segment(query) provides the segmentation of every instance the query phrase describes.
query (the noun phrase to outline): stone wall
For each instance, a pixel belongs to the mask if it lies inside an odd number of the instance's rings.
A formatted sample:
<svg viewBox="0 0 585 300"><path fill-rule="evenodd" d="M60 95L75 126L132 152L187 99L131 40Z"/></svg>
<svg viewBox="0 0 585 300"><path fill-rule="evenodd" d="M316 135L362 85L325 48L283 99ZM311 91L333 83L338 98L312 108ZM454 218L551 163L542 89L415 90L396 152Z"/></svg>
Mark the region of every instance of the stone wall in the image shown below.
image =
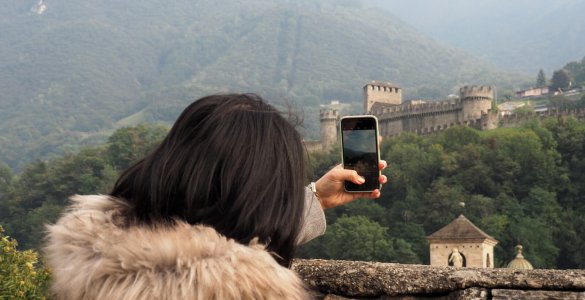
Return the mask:
<svg viewBox="0 0 585 300"><path fill-rule="evenodd" d="M487 299L585 299L585 270L528 270L467 268L437 267L422 265L407 265L387 263L325 260L296 260L292 268L302 277L317 299Z"/></svg>
<svg viewBox="0 0 585 300"><path fill-rule="evenodd" d="M402 103L402 95L401 88L388 83L374 81L370 83L365 85L363 89L363 109L364 113L369 113L372 107L376 103L382 103L387 104L398 105Z"/></svg>
<svg viewBox="0 0 585 300"><path fill-rule="evenodd" d="M379 119L381 136L395 136L405 132L409 132L424 135L436 133L457 125L463 125L475 128L481 130L487 130L494 129L498 127L517 127L536 118L559 117L572 117L581 120L585 120L585 109L561 110L551 110L546 112L533 115L520 115L516 114L501 116L494 112L490 111L486 112L482 111L480 119L461 119L462 104L458 103L454 103L445 101L431 104L419 105L410 107L406 106L384 107L380 105L375 105L373 112Z"/></svg>
<svg viewBox="0 0 585 300"><path fill-rule="evenodd" d="M463 125L475 127L479 129L492 129L497 127L497 115L490 112L487 107L491 106L491 100L465 99L467 100L450 100L430 102L422 104L413 104L407 103L400 105L389 105L382 103L375 103L372 107L371 112L379 119L381 136L395 136L405 132L409 132L423 135L430 134L445 130L456 125Z"/></svg>
<svg viewBox="0 0 585 300"><path fill-rule="evenodd" d="M364 87L364 111L378 117L382 136L393 136L408 132L425 135L445 130L456 125L472 125L482 128L481 124L486 123L486 128L495 127L493 120L487 119L483 123L481 118L490 113L493 97L493 88L488 86L466 86L461 88L459 99L426 102L422 101L409 101L402 103L391 97L399 95L391 88L389 92L386 86L369 84Z"/></svg>

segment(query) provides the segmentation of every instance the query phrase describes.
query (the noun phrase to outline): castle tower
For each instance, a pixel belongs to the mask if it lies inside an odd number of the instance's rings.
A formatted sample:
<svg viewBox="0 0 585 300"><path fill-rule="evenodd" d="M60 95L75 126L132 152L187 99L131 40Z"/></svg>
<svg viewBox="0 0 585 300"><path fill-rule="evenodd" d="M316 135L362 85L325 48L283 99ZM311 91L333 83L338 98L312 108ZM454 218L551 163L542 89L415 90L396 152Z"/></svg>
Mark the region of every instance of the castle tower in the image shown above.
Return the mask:
<svg viewBox="0 0 585 300"><path fill-rule="evenodd" d="M494 88L490 86L465 86L460 89L460 100L462 104L462 109L460 119L461 122L480 119L482 117L482 113L484 114L488 113L491 109L494 96Z"/></svg>
<svg viewBox="0 0 585 300"><path fill-rule="evenodd" d="M320 108L320 129L321 143L324 150L328 150L337 143L338 135L337 131L338 126L339 114L338 110L330 108Z"/></svg>
<svg viewBox="0 0 585 300"><path fill-rule="evenodd" d="M398 105L402 103L402 91L400 87L391 83L387 82L376 81L372 81L363 87L363 106L364 114L370 113L372 107L375 102L379 102L384 103Z"/></svg>
<svg viewBox="0 0 585 300"><path fill-rule="evenodd" d="M461 215L449 224L427 237L430 247L430 264L434 266L458 266L457 261L463 267L494 268L494 263L493 248L499 242L481 230L468 220L464 215Z"/></svg>

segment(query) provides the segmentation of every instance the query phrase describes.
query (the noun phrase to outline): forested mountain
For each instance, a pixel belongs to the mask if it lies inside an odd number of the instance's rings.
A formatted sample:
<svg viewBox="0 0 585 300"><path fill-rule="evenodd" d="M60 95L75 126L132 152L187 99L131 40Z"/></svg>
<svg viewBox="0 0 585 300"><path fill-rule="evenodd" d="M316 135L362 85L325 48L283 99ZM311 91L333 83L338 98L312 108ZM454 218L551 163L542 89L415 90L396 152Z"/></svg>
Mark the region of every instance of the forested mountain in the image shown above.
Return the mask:
<svg viewBox="0 0 585 300"><path fill-rule="evenodd" d="M28 161L54 153L65 153L102 140L116 127L144 122L170 122L187 102L206 94L229 91L257 92L281 105L286 98L294 106L304 108L309 129L316 120L316 107L333 99L356 103L353 107L357 110L363 84L374 79L392 81L402 85L409 97L443 97L463 84L495 84L503 88L514 83L511 75L502 73L459 50L446 46L426 37L388 13L355 5L353 1L342 1L192 0L96 1L34 0L6 1L0 1L0 160L17 169Z"/></svg>
<svg viewBox="0 0 585 300"><path fill-rule="evenodd" d="M503 68L511 70L519 70L535 74L541 67L549 72L566 62L579 59L585 55L585 19L582 14L585 9L585 2L580 0L558 0L554 1L544 0L478 0L474 1L458 0L443 1L425 0L365 0L365 2L384 8L428 35L466 50Z"/></svg>

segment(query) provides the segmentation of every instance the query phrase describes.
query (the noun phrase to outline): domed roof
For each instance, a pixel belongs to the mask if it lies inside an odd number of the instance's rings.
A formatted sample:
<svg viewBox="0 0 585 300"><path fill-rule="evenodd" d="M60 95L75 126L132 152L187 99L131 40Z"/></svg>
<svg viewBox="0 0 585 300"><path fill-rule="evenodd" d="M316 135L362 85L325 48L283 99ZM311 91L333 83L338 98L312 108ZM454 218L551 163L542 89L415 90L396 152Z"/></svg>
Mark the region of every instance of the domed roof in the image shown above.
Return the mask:
<svg viewBox="0 0 585 300"><path fill-rule="evenodd" d="M518 269L533 269L533 267L530 262L523 257L522 252L523 247L521 245L517 245L516 247L517 253L516 257L507 265L507 268Z"/></svg>

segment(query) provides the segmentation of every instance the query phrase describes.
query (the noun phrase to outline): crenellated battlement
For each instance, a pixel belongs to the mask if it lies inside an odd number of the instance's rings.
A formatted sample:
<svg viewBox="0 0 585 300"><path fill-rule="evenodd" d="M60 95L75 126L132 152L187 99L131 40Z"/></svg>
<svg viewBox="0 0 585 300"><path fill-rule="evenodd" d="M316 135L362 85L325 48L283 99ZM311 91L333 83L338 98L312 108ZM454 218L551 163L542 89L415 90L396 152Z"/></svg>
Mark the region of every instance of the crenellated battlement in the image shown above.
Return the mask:
<svg viewBox="0 0 585 300"><path fill-rule="evenodd" d="M460 89L460 98L462 101L469 100L493 100L494 96L494 88L491 86L465 86Z"/></svg>
<svg viewBox="0 0 585 300"><path fill-rule="evenodd" d="M454 112L462 109L463 105L460 100L444 100L442 101L435 101L417 104L413 104L409 102L405 103L402 105L387 105L380 103L376 103L372 108L372 113L381 118L398 118L413 115L421 115L437 113Z"/></svg>
<svg viewBox="0 0 585 300"><path fill-rule="evenodd" d="M509 116L499 116L492 108L496 89L492 86L475 85L471 86L464 86L459 89L459 99L432 101L413 100L402 102L401 88L391 83L378 81L372 81L364 86L364 112L375 115L379 119L380 131L383 136L394 136L406 132L424 135L431 134L456 126L461 125L472 127L481 130L495 129L499 126L510 127L516 126L528 118L533 118L534 116L513 115ZM563 117L567 116L585 120L585 110L578 110L562 111L553 109L543 112L539 112L536 116L540 117L555 116Z"/></svg>
<svg viewBox="0 0 585 300"><path fill-rule="evenodd" d="M371 81L371 82L365 85L363 89L366 91L370 90L373 91L383 92L390 93L397 93L401 91L401 87L392 83L388 82L376 81Z"/></svg>
<svg viewBox="0 0 585 300"><path fill-rule="evenodd" d="M497 122L492 115L491 109L495 88L490 86L465 86L460 89L460 99L453 99L427 102L420 100L407 101L403 103L401 99L401 90L394 85L377 81L373 81L364 86L364 110L378 117L380 124L382 135L387 136L396 135L406 131L424 135L444 130L453 126L464 125L481 129L494 127ZM394 98L389 97L394 91L398 91Z"/></svg>
<svg viewBox="0 0 585 300"><path fill-rule="evenodd" d="M335 109L329 108L321 108L319 112L320 118L320 120L324 121L325 120L337 120L339 117L339 111Z"/></svg>
<svg viewBox="0 0 585 300"><path fill-rule="evenodd" d="M402 89L397 85L387 82L376 81L372 81L363 87L363 112L366 114L371 113L372 106L376 103L382 103L396 105L400 105L402 102Z"/></svg>

